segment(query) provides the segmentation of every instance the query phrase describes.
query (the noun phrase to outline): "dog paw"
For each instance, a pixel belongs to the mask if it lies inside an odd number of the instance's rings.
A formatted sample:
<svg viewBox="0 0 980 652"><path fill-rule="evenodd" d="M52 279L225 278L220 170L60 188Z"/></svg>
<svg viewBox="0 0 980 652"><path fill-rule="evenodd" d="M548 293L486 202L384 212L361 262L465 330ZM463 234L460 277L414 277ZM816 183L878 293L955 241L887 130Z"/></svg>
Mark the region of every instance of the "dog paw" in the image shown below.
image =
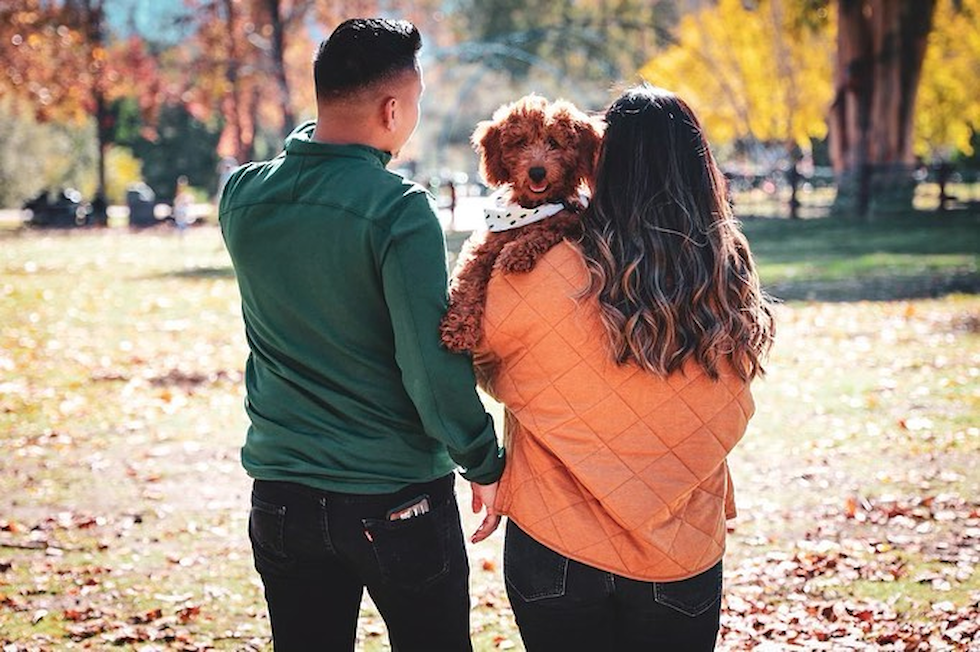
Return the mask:
<svg viewBox="0 0 980 652"><path fill-rule="evenodd" d="M525 273L531 271L534 267L538 256L534 250L529 248L523 247L514 244L509 246L505 247L498 258L497 263L504 272L511 273Z"/></svg>

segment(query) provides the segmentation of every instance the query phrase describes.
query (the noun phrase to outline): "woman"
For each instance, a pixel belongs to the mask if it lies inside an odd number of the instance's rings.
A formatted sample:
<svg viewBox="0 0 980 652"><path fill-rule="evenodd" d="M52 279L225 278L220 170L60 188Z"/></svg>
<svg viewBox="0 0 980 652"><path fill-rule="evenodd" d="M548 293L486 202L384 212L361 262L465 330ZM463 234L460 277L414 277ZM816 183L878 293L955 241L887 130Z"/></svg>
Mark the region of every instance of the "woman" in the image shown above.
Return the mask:
<svg viewBox="0 0 980 652"><path fill-rule="evenodd" d="M507 591L527 650L712 650L719 626L726 519L736 515L726 456L743 435L754 408L749 386L774 338L772 312L760 286L750 251L727 203L725 181L713 158L697 118L683 100L661 89L641 85L626 92L607 110L605 135L597 166L594 199L585 214L581 241L556 245L529 274L496 274L490 282L482 343L476 357L490 389L506 406L508 463L499 487L495 510L508 516L504 558Z"/></svg>

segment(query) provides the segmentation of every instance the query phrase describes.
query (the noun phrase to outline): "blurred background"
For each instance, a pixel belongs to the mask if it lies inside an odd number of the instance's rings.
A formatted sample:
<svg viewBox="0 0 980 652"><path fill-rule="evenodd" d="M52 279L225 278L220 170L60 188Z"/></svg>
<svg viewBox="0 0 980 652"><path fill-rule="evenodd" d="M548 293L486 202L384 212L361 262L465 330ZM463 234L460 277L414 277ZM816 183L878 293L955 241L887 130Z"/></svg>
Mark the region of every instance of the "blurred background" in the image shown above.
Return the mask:
<svg viewBox="0 0 980 652"><path fill-rule="evenodd" d="M4 0L0 7L0 206L7 221L26 219L36 225L130 223L137 226L174 218L174 197L191 198L190 220L209 219L223 179L237 164L276 155L287 132L315 113L310 59L317 44L346 17L372 15L412 19L423 32L422 60L427 84L421 128L394 167L432 188L447 210L447 228L467 229L467 197L481 192L468 136L500 104L530 92L572 100L585 110L600 111L624 86L643 80L676 91L698 111L731 183L740 215L812 217L834 214L859 217L896 211L975 208L978 199L980 104L980 0L326 0Z"/></svg>

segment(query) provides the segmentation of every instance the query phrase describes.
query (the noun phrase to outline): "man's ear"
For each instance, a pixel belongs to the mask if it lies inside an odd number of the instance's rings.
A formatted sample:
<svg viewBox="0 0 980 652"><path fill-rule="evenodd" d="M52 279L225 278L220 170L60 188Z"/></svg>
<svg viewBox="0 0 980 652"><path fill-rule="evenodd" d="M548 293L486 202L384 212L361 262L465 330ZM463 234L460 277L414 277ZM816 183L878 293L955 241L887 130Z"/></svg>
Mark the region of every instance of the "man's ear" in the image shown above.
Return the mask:
<svg viewBox="0 0 980 652"><path fill-rule="evenodd" d="M480 156L480 172L486 182L492 186L498 186L509 182L509 172L503 162L501 142L501 126L498 122L488 121L480 121L471 137L471 142L475 150Z"/></svg>
<svg viewBox="0 0 980 652"><path fill-rule="evenodd" d="M393 96L387 96L382 103L382 121L384 126L387 131L394 131L397 126L398 114L399 107L397 99Z"/></svg>

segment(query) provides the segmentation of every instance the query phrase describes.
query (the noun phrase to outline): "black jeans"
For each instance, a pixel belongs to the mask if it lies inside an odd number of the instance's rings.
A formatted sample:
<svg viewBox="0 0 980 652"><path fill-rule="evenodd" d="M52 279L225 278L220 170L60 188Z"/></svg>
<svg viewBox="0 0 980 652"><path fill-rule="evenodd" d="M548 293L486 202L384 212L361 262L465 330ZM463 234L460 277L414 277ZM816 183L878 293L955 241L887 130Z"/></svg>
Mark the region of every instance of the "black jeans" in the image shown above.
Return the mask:
<svg viewBox="0 0 980 652"><path fill-rule="evenodd" d="M256 569L263 580L276 652L315 650L353 650L362 591L366 586L386 623L393 649L399 652L418 650L470 651L468 578L469 570L454 490L454 477L450 475L428 483L413 485L392 494L368 495L327 492L288 482L254 481L249 529ZM387 520L388 512L413 503L427 495L431 511L400 520Z"/></svg>
<svg viewBox="0 0 980 652"><path fill-rule="evenodd" d="M509 520L505 535L504 568L507 593L527 651L636 651L693 652L713 650L719 629L722 583L722 562L697 576L677 582L644 582L630 579L571 560L537 542Z"/></svg>

